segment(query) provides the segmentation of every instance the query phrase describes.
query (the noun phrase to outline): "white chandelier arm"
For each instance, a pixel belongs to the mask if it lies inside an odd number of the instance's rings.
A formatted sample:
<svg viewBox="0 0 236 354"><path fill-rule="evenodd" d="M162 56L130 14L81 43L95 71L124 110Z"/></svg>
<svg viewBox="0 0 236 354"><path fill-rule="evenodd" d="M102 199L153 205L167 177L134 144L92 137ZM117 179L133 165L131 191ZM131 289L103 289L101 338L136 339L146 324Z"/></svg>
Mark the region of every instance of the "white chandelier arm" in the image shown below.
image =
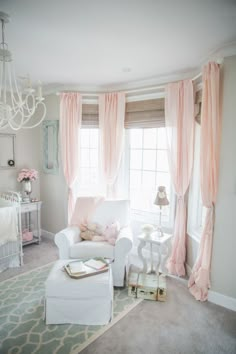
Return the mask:
<svg viewBox="0 0 236 354"><path fill-rule="evenodd" d="M36 108L35 97L32 93L30 93L26 95L24 102L24 109L29 112L29 115L32 116L35 112ZM31 97L32 101L32 107L29 107L29 101Z"/></svg>
<svg viewBox="0 0 236 354"><path fill-rule="evenodd" d="M33 94L35 90L31 88L30 80L29 80L27 89L25 89L23 93L18 87L14 67L12 63L12 56L7 44L5 40L4 32L5 28L5 23L9 22L9 16L1 11L0 14L0 18L2 30L2 40L0 44L0 131L8 127L14 130L18 130L22 128L28 129L36 127L42 122L46 114L46 107L43 101L44 99L41 92L41 82L38 89L38 95ZM43 107L39 114L35 119L36 123L30 124L31 119L33 120L34 115L39 107Z"/></svg>
<svg viewBox="0 0 236 354"><path fill-rule="evenodd" d="M24 126L24 124L22 128L25 129L29 129L34 128L40 125L44 119L46 115L46 106L44 102L42 101L41 101L37 103L36 106L37 108L40 103L43 107L43 114L40 120L38 121L40 122L38 122L33 125L29 126Z"/></svg>
<svg viewBox="0 0 236 354"><path fill-rule="evenodd" d="M9 63L8 68L8 73L10 88L11 98L12 102L12 106L14 106L14 102L18 107L21 103L22 99L21 93L19 92L16 80L15 72L13 64L12 66L12 76L11 74L11 67ZM16 92L16 94L18 97L18 102L16 101L14 92ZM12 83L12 77L13 75L13 86Z"/></svg>
<svg viewBox="0 0 236 354"><path fill-rule="evenodd" d="M11 129L15 130L19 130L22 126L24 122L24 116L22 108L20 109L18 109L18 110L15 114L10 117L8 123L9 121L9 127L10 125ZM21 115L21 118L16 121L15 120L16 116L20 117Z"/></svg>
<svg viewBox="0 0 236 354"><path fill-rule="evenodd" d="M40 125L44 119L46 114L46 106L43 101L39 101L36 105L36 108L41 104L43 108L43 114L40 120L36 123L32 125L27 125L26 127L26 124L30 121L31 117L30 117L26 120L23 119L24 115L23 117L22 111L21 114L22 114L21 121L17 123L13 120L12 119L9 121L8 122L11 128L16 131L22 129L29 129L34 128ZM0 129L1 131L1 126Z"/></svg>
<svg viewBox="0 0 236 354"><path fill-rule="evenodd" d="M19 92L16 80L16 78L13 67L13 86L12 83L10 71L10 65L9 68L9 78L11 97L12 104L12 108L14 111L18 111L22 106L24 110L25 108L25 117L29 117L33 115L35 112L35 98L32 94L32 92L30 92L26 95L25 99L22 99L22 94ZM32 100L32 108L29 107L28 102L30 96ZM16 94L14 94L14 91L16 91Z"/></svg>

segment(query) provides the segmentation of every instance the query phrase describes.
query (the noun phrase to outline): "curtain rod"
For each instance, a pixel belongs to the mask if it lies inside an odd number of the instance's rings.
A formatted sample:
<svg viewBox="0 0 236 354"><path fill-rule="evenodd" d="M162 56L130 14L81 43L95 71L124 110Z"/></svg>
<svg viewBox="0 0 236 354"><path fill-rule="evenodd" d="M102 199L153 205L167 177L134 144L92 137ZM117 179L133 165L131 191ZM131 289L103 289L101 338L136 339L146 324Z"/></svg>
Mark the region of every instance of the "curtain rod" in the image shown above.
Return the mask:
<svg viewBox="0 0 236 354"><path fill-rule="evenodd" d="M124 92L126 94L134 93L139 92L149 91L158 90L164 90L166 85L168 84L168 83L165 85L163 85L152 87L140 89L135 89L126 91L118 90L116 91ZM99 95L99 93L81 93L82 96L86 96L87 97L91 96L94 97L98 97ZM198 79L198 78L202 76L202 73L200 73L198 74L192 78L192 81L194 81ZM57 92L56 95L60 95L61 92L59 92ZM63 92L67 92L65 91L61 91Z"/></svg>

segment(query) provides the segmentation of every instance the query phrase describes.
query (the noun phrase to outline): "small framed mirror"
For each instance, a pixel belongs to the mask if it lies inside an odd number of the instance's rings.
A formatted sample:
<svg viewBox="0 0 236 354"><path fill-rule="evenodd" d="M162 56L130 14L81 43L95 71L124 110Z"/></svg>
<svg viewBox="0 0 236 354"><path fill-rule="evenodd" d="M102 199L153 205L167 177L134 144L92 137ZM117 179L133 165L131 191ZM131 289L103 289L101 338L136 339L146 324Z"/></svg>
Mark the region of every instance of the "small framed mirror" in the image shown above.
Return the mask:
<svg viewBox="0 0 236 354"><path fill-rule="evenodd" d="M58 129L59 121L57 120L46 120L44 121L43 122L43 170L45 173L56 174L58 173Z"/></svg>
<svg viewBox="0 0 236 354"><path fill-rule="evenodd" d="M0 169L8 169L15 168L15 143L16 135L14 134L5 134L1 133L0 136Z"/></svg>

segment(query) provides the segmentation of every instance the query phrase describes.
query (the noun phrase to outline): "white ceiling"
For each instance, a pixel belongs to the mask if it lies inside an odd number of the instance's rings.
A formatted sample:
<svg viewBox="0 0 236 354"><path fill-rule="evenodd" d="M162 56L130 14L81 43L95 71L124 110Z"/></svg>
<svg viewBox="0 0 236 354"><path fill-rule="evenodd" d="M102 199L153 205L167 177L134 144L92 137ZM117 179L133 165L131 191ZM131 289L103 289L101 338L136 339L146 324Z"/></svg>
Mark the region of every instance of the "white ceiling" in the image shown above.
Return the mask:
<svg viewBox="0 0 236 354"><path fill-rule="evenodd" d="M74 87L88 91L118 89L151 85L196 74L207 60L221 56L235 48L236 40L236 0L102 0L0 0L0 10L8 13L11 17L11 22L6 25L6 40L14 57L15 67L18 75L30 74L34 82L41 80L46 88L53 90L60 87L69 88ZM131 68L130 72L124 72L124 68Z"/></svg>

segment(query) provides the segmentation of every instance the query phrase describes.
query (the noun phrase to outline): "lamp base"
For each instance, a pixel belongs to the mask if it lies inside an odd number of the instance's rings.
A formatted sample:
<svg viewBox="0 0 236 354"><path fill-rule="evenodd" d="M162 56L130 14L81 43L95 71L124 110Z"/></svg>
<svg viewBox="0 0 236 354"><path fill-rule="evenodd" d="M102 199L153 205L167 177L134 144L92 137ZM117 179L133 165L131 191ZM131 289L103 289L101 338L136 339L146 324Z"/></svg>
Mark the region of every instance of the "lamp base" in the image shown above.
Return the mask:
<svg viewBox="0 0 236 354"><path fill-rule="evenodd" d="M157 230L157 236L158 238L162 238L164 235L163 230L162 232L162 228L158 227Z"/></svg>

